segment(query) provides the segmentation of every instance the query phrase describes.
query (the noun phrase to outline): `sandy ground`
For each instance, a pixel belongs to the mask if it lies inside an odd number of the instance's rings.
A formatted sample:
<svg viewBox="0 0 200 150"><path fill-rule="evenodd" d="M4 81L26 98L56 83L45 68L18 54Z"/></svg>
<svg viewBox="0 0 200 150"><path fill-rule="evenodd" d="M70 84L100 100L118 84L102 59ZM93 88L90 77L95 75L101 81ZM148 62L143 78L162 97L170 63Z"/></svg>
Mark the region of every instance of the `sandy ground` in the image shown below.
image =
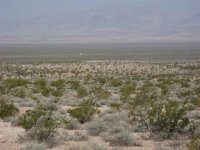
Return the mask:
<svg viewBox="0 0 200 150"><path fill-rule="evenodd" d="M24 129L23 129L19 127L15 127L11 126L11 124L7 122L3 122L1 119L0 124L0 150L19 150L21 146L20 141L20 136L22 136L24 132Z"/></svg>

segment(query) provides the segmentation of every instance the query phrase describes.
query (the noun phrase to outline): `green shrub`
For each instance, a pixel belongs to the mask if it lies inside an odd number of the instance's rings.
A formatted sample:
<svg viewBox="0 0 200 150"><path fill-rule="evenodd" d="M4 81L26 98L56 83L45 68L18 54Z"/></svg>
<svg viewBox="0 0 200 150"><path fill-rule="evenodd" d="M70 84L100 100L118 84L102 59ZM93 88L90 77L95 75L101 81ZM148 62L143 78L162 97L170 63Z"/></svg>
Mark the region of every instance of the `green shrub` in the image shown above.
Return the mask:
<svg viewBox="0 0 200 150"><path fill-rule="evenodd" d="M19 112L19 110L14 104L10 103L9 103L4 99L0 99L0 118L4 119L4 118L15 115Z"/></svg>
<svg viewBox="0 0 200 150"><path fill-rule="evenodd" d="M95 102L94 101L89 99L90 100L84 100L76 107L78 108L70 109L67 111L72 117L77 118L80 123L85 123L85 122L90 120L92 116L98 112L98 109L95 107L97 106Z"/></svg>
<svg viewBox="0 0 200 150"><path fill-rule="evenodd" d="M192 104L200 107L200 99L196 98L193 98L191 101Z"/></svg>
<svg viewBox="0 0 200 150"><path fill-rule="evenodd" d="M129 95L133 93L135 89L135 88L133 84L124 84L121 89L121 91L123 99L127 99Z"/></svg>
<svg viewBox="0 0 200 150"><path fill-rule="evenodd" d="M133 104L134 105L130 106L130 111L129 116L133 122L138 122L138 126L139 128L148 129L152 132L155 133L163 133L163 138L168 138L176 132L181 133L183 132L185 127L191 124L192 124L186 116L187 109L186 104L186 102L182 103L175 101L171 101L169 100L165 102L159 102L152 100L150 100L143 105L139 107L137 107Z"/></svg>
<svg viewBox="0 0 200 150"><path fill-rule="evenodd" d="M200 150L200 138L194 138L187 144L188 150Z"/></svg>
<svg viewBox="0 0 200 150"><path fill-rule="evenodd" d="M18 118L18 124L22 126L25 129L29 131L30 134L31 132L31 138L38 141L39 142L44 142L51 137L53 137L56 132L55 131L60 122L57 120L53 118L53 113L45 108L41 105L38 105L34 110L30 110L26 111L23 115Z"/></svg>
<svg viewBox="0 0 200 150"><path fill-rule="evenodd" d="M121 79L113 79L110 81L110 85L114 87L117 87L122 85L122 81L119 80Z"/></svg>
<svg viewBox="0 0 200 150"><path fill-rule="evenodd" d="M103 89L102 88L101 86L95 86L92 90L95 96L99 99L106 99L110 97L111 95L111 93L110 92Z"/></svg>
<svg viewBox="0 0 200 150"><path fill-rule="evenodd" d="M55 89L57 90L52 90L52 95L56 97L61 97L63 94L63 90L59 89Z"/></svg>
<svg viewBox="0 0 200 150"><path fill-rule="evenodd" d="M63 79L59 79L54 81L53 82L52 80L51 85L59 89L63 89L65 85L65 80Z"/></svg>
<svg viewBox="0 0 200 150"><path fill-rule="evenodd" d="M76 90L79 88L80 84L80 82L75 80L68 81L69 85L70 83L70 88Z"/></svg>
<svg viewBox="0 0 200 150"><path fill-rule="evenodd" d="M105 84L107 82L105 77L99 77L101 76L97 77L97 81L102 84Z"/></svg>
<svg viewBox="0 0 200 150"><path fill-rule="evenodd" d="M88 95L86 88L85 88L82 86L80 86L77 90L78 95L81 99L82 98Z"/></svg>
<svg viewBox="0 0 200 150"><path fill-rule="evenodd" d="M57 127L59 123L59 122L52 117L52 112L49 112L45 114L46 115L40 117L36 123L36 124L32 130L33 130L32 132L34 133L35 137L36 140L40 142L46 141L49 137L53 137L54 136L56 132L55 130Z"/></svg>
<svg viewBox="0 0 200 150"><path fill-rule="evenodd" d="M41 90L41 92L44 96L48 96L52 91L52 88L48 87L43 87L39 90Z"/></svg>
<svg viewBox="0 0 200 150"><path fill-rule="evenodd" d="M142 146L142 145L141 141L131 135L131 133L125 130L121 130L123 131L120 131L116 133L115 133L110 136L105 137L104 139L108 142L113 146Z"/></svg>
<svg viewBox="0 0 200 150"><path fill-rule="evenodd" d="M16 97L25 98L26 94L25 89L23 88L18 88L14 89L11 93L12 95Z"/></svg>
<svg viewBox="0 0 200 150"><path fill-rule="evenodd" d="M111 109L112 108L116 108L114 109L120 110L120 109L122 106L122 104L118 103L114 103L114 102L110 104Z"/></svg>
<svg viewBox="0 0 200 150"><path fill-rule="evenodd" d="M36 126L36 124L39 118L44 115L46 114L46 107L45 109L42 105L38 105L34 110L27 110L23 115L19 116L18 120L18 124L24 128L24 129L28 130L35 126Z"/></svg>
<svg viewBox="0 0 200 150"><path fill-rule="evenodd" d="M44 79L39 79L37 80L33 83L39 87L45 87L47 85L47 81Z"/></svg>
<svg viewBox="0 0 200 150"><path fill-rule="evenodd" d="M9 90L16 87L20 86L24 86L28 84L30 82L28 80L20 79L6 79L6 81L5 79L3 83L6 88L8 88L8 90Z"/></svg>

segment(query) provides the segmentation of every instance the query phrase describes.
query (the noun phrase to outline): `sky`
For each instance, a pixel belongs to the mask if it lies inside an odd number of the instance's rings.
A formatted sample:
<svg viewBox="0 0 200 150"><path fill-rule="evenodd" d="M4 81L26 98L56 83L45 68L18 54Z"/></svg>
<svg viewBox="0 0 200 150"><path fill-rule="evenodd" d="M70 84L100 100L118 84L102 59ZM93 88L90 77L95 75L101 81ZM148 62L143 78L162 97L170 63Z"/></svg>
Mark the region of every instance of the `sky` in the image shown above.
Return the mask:
<svg viewBox="0 0 200 150"><path fill-rule="evenodd" d="M200 0L0 0L0 44L3 43L123 43L146 42L200 42Z"/></svg>

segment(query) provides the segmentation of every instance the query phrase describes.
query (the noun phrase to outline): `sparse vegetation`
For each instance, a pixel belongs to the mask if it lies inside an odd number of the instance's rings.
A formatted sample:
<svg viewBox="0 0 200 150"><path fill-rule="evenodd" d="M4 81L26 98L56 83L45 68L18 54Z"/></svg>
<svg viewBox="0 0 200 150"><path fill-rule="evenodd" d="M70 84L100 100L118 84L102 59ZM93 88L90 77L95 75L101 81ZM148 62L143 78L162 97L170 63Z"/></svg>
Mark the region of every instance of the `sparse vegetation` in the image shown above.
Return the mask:
<svg viewBox="0 0 200 150"><path fill-rule="evenodd" d="M169 62L134 62L128 61L105 61L61 63L51 64L35 64L19 65L6 64L0 65L0 69L5 73L0 78L0 96L3 101L0 101L0 127L3 135L0 139L4 139L2 145L6 147L13 137L18 149L36 149L51 148L60 149L64 148L73 149L95 149L99 150L103 149L124 149L125 145L129 149L134 149L134 146L143 146L142 149L153 148L146 145L155 145L155 149L184 149L195 150L199 148L199 128L200 116L199 105L200 90L199 70L192 70L198 68L199 62L190 63L186 62L173 63Z"/></svg>
<svg viewBox="0 0 200 150"><path fill-rule="evenodd" d="M19 111L19 110L14 104L10 103L6 100L2 98L0 98L0 118L4 119L4 118L16 115Z"/></svg>
<svg viewBox="0 0 200 150"><path fill-rule="evenodd" d="M77 107L73 109L69 109L67 112L73 117L79 120L80 123L86 123L84 122L89 121L94 114L98 113L97 105L93 100L87 99L89 100L83 100Z"/></svg>

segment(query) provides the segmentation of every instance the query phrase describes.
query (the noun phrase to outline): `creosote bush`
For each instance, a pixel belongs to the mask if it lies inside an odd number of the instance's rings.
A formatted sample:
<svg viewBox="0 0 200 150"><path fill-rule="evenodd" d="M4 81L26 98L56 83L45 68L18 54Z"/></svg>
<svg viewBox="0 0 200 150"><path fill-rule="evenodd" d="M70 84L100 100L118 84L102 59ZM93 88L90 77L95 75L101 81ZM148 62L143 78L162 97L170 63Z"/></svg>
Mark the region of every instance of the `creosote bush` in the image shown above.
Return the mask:
<svg viewBox="0 0 200 150"><path fill-rule="evenodd" d="M119 79L113 79L110 81L110 85L114 87L118 87L122 85L122 81Z"/></svg>
<svg viewBox="0 0 200 150"><path fill-rule="evenodd" d="M81 86L77 89L78 96L81 98L82 98L88 95L88 93L85 87Z"/></svg>
<svg viewBox="0 0 200 150"><path fill-rule="evenodd" d="M101 86L95 86L92 90L95 96L99 99L106 99L110 97L111 95L111 93L110 92L103 89L102 88Z"/></svg>
<svg viewBox="0 0 200 150"><path fill-rule="evenodd" d="M4 119L4 118L16 115L19 111L19 110L14 104L10 103L4 99L2 98L0 98L0 118Z"/></svg>
<svg viewBox="0 0 200 150"><path fill-rule="evenodd" d="M63 89L65 86L65 80L63 79L57 79L59 80L55 80L51 82L51 85L59 89Z"/></svg>
<svg viewBox="0 0 200 150"><path fill-rule="evenodd" d="M72 109L70 109L67 111L70 115L71 116L77 119L79 119L77 120L81 123L86 123L84 122L89 121L94 114L98 113L97 105L96 102L92 101L94 100L89 99L87 100L83 100L76 108Z"/></svg>
<svg viewBox="0 0 200 150"><path fill-rule="evenodd" d="M169 100L165 102L164 101L160 102L154 100L150 100L140 107L134 104L134 103L130 105L130 111L129 116L133 122L138 123L138 127L141 128L149 130L153 133L163 133L163 138L167 138L171 137L174 133L181 133L183 132L185 127L191 125L192 128L192 124L186 116L187 109L187 105L186 101L183 103L176 101L171 101Z"/></svg>
<svg viewBox="0 0 200 150"><path fill-rule="evenodd" d="M70 80L72 81L68 81L68 84L70 84L70 88L76 90L80 87L80 81L74 80Z"/></svg>
<svg viewBox="0 0 200 150"><path fill-rule="evenodd" d="M9 90L16 87L20 86L24 86L28 84L30 82L28 80L20 79L8 79L4 80L4 85L7 89L8 87L8 91Z"/></svg>
<svg viewBox="0 0 200 150"><path fill-rule="evenodd" d="M57 126L61 123L59 121L53 118L53 113L45 108L41 105L38 105L35 109L26 111L23 115L18 118L18 124L22 126L25 129L31 134L31 138L38 141L39 142L44 142L48 140L49 138L53 137L56 132L56 130Z"/></svg>

